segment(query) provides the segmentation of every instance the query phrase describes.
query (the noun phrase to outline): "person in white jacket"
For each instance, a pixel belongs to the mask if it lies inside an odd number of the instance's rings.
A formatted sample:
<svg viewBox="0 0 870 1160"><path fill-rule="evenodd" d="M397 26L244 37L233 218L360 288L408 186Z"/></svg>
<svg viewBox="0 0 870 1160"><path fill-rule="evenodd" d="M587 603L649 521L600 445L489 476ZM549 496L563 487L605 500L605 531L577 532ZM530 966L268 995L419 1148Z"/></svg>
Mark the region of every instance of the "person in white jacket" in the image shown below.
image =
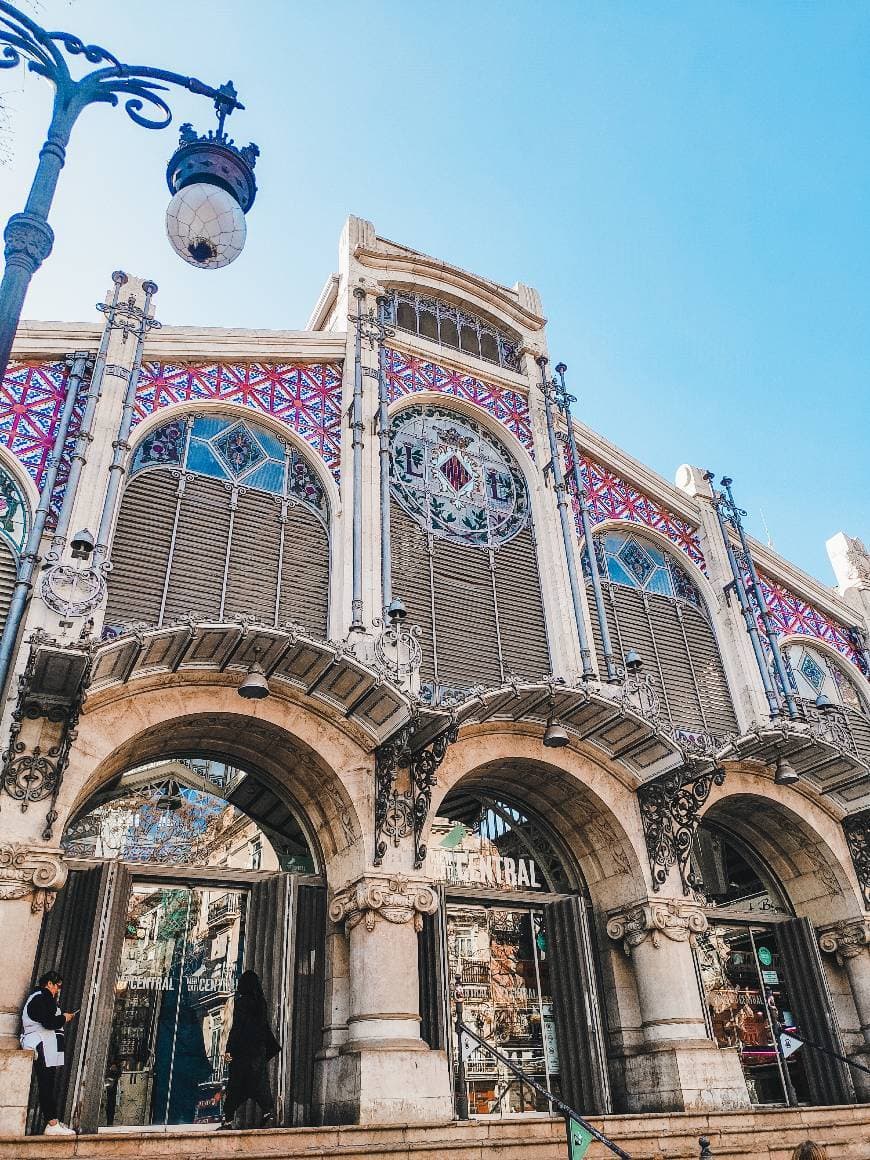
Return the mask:
<svg viewBox="0 0 870 1160"><path fill-rule="evenodd" d="M28 997L23 1008L21 1042L22 1048L32 1050L41 1110L46 1122L44 1133L48 1135L60 1135L75 1134L71 1128L60 1122L57 1114L56 1081L59 1070L64 1064L64 1028L74 1017L74 1013L61 1011L58 1001L63 977L56 971L50 971L39 977L37 990Z"/></svg>

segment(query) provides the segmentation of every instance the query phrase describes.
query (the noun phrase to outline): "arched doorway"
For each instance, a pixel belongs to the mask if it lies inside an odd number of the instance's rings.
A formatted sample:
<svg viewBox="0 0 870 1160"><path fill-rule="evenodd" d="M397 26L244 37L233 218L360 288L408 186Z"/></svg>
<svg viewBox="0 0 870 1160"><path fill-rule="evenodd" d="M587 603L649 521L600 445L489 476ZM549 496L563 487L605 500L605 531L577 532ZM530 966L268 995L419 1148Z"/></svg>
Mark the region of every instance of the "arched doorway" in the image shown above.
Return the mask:
<svg viewBox="0 0 870 1160"><path fill-rule="evenodd" d="M42 930L36 973L52 967L64 974L64 1005L81 1011L68 1049L71 1065L63 1077L67 1117L86 1131L127 1127L158 1129L176 1125L210 1125L220 1120L226 1077L225 1049L232 1019L232 998L242 969L256 969L263 983L281 1050L270 1066L279 1124L310 1124L314 1062L322 1024L325 887L321 878L322 855L301 810L283 788L255 769L182 752L126 769L86 798L68 821L62 840L71 874Z"/></svg>
<svg viewBox="0 0 870 1160"><path fill-rule="evenodd" d="M465 1022L549 1091L587 1109L600 1112L611 1110L598 971L590 932L588 892L571 853L544 821L509 792L462 782L444 797L431 828L426 869L440 885L441 908L425 926L420 945L422 1034L432 1046L448 1048L457 1087L459 1047L452 1032L456 986L462 988ZM520 1082L481 1047L464 1048L467 1104L473 1117L550 1111L550 1102Z"/></svg>
<svg viewBox="0 0 870 1160"><path fill-rule="evenodd" d="M692 856L694 881L707 906L708 931L697 939L696 956L700 982L705 999L709 1032L722 1049L734 1049L739 1056L751 1101L757 1104L835 1104L855 1101L847 1066L835 1057L844 1051L817 946L816 930L807 918L797 916L783 884L748 834L739 832L748 802L719 803L705 818L697 832ZM783 816L778 823L785 832L790 825ZM760 820L765 808L755 807ZM805 1042L794 1049L793 1041Z"/></svg>

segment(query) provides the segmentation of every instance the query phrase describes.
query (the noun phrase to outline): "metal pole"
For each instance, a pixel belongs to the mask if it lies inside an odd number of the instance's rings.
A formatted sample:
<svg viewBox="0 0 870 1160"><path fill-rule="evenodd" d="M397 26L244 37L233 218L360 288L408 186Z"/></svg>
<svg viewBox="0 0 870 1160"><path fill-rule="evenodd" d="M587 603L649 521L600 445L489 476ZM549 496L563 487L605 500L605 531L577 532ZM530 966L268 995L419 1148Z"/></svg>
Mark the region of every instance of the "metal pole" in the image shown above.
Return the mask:
<svg viewBox="0 0 870 1160"><path fill-rule="evenodd" d="M567 368L566 364L560 362L555 369L560 378L557 390L557 399L566 421L569 447L572 459L572 471L580 513L583 534L589 566L597 618L601 637L608 682L618 681L618 676L604 603L600 573L595 548L585 486L583 480L570 405L572 398L567 392L564 375Z"/></svg>
<svg viewBox="0 0 870 1160"><path fill-rule="evenodd" d="M457 978L455 986L455 1032L458 1058L457 1067L457 1079L458 1091L456 1099L457 1118L461 1121L469 1121L469 1111L466 1072L463 1048L463 1040L464 1024L463 1019L464 1001L464 994L460 980Z"/></svg>
<svg viewBox="0 0 870 1160"><path fill-rule="evenodd" d="M542 375L541 388L544 396L547 430L551 460L549 466L552 476L561 526L564 550L568 569L575 623L577 628L583 670L582 675L584 681L595 677L584 621L583 607L574 551L574 534L568 509L567 489L556 439L552 409L553 385L546 377L547 357L541 354L537 360Z"/></svg>
<svg viewBox="0 0 870 1160"><path fill-rule="evenodd" d="M51 252L55 235L47 221L73 127L80 113L89 105L97 102L121 105L135 123L145 128L158 129L168 127L173 115L161 95L167 82L214 100L222 132L224 118L236 108L243 108L229 84L217 90L194 78L162 69L121 63L114 55L97 45L86 45L79 38L65 32L47 31L5 0L0 0L0 68L11 68L27 60L31 69L55 85L51 122L23 212L9 218L4 233L6 265L0 287L0 380L5 375L14 339L31 278ZM74 55L101 66L75 80L71 75L63 53Z"/></svg>
<svg viewBox="0 0 870 1160"><path fill-rule="evenodd" d="M744 555L750 575L752 590L773 655L775 668L780 682L790 718L797 719L799 715L795 698L778 642L778 635L773 625L742 523L740 510L734 502L731 490L732 479L723 476L721 483L725 489L734 525L738 533Z"/></svg>
<svg viewBox="0 0 870 1160"><path fill-rule="evenodd" d="M868 648L867 635L863 629L859 626L855 625L848 628L847 632L850 638L851 643L860 657L864 667L864 675L870 680L870 648Z"/></svg>
<svg viewBox="0 0 870 1160"><path fill-rule="evenodd" d="M388 620L388 609L392 600L391 553L390 471L389 418L388 412L389 398L386 374L384 341L379 339L378 398L379 402L378 413L380 483L380 508L382 616L385 624ZM377 299L378 319L381 330L385 330L387 297L381 294Z"/></svg>
<svg viewBox="0 0 870 1160"><path fill-rule="evenodd" d="M65 545L81 474L86 461L86 454L91 435L97 404L101 395L102 381L106 363L110 338L121 287L128 281L126 273L116 270L112 275L114 286L111 304L105 308L101 303L98 308L103 309L107 318L94 364L85 406L72 454L63 502L47 559L53 563L60 560Z"/></svg>
<svg viewBox="0 0 870 1160"><path fill-rule="evenodd" d="M109 470L109 477L98 530L92 565L95 570L108 555L109 544L118 496L125 471L125 460L129 447L128 441L131 430L145 339L149 330L160 325L150 313L152 300L158 289L155 283L147 281L141 285L146 296L136 332L136 345L133 362L128 379L117 436L113 444L113 455Z"/></svg>
<svg viewBox="0 0 870 1160"><path fill-rule="evenodd" d="M16 581L0 643L0 693L5 691L15 647L32 587L33 577L40 558L40 550L53 492L79 388L90 358L89 352L76 352L68 362L70 369L64 402L42 484L39 501L19 563Z"/></svg>
<svg viewBox="0 0 870 1160"><path fill-rule="evenodd" d="M353 399L351 414L352 444L352 612L350 631L364 631L362 587L362 488L363 484L362 467L363 432L362 341L363 314L362 307L366 291L360 286L354 288L353 294L357 302Z"/></svg>
<svg viewBox="0 0 870 1160"><path fill-rule="evenodd" d="M734 588L752 646L772 718L781 716L781 706L762 648L755 617L751 607L742 574L737 561L721 508L722 495L713 490L713 504L732 574ZM713 478L713 472L705 472L705 478L709 483Z"/></svg>

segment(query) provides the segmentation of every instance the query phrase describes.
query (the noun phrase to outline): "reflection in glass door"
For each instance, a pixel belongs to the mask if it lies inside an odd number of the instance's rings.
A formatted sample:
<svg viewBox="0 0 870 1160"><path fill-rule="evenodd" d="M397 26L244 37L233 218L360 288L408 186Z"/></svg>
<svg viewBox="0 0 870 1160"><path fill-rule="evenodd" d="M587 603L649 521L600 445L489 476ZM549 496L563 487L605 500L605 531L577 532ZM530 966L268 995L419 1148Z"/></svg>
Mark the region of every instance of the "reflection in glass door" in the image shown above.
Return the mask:
<svg viewBox="0 0 870 1160"><path fill-rule="evenodd" d="M557 1095L559 1091L559 1069L544 913L538 908L451 903L447 904L447 950L450 980L462 982L467 1023L520 1068ZM470 1112L477 1115L548 1111L548 1102L519 1081L482 1048L473 1047L465 1059Z"/></svg>
<svg viewBox="0 0 870 1160"><path fill-rule="evenodd" d="M231 1017L229 1007L241 966L247 891L195 885L172 886L137 883L130 893L115 996L100 1122L109 1127L204 1123L219 1120L224 1078L223 1056Z"/></svg>

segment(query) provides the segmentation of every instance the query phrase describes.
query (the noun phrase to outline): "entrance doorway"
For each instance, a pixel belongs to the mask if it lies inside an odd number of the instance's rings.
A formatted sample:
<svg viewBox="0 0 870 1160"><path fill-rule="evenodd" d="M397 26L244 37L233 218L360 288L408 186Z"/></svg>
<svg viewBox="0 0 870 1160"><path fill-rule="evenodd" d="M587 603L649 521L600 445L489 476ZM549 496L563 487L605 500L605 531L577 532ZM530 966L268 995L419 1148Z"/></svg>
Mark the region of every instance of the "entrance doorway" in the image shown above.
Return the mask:
<svg viewBox="0 0 870 1160"><path fill-rule="evenodd" d="M311 1124L314 1060L322 1029L326 899L317 853L294 809L278 789L255 774L214 761L174 758L129 771L89 801L63 835L71 873L43 925L35 974L54 967L64 975L64 1007L82 1010L69 1039L60 1099L67 1120L84 1131L131 1128L159 1130L176 1125L213 1125L221 1119L226 1077L225 1053L238 977L245 968L259 973L281 1050L269 1067L278 1123L289 1126ZM253 1127L260 1114L250 1105L236 1121ZM39 1131L35 1102L29 1130Z"/></svg>
<svg viewBox="0 0 870 1160"><path fill-rule="evenodd" d="M453 1031L456 985L462 985L465 1023L547 1090L593 1112L611 1110L599 981L589 925L589 903L574 863L545 825L513 801L492 793L455 791L446 798L431 829L428 870L441 885L442 907L425 926L421 943L421 1007L424 1037L433 1045L449 1049L456 1091L458 1047ZM551 1110L551 1102L518 1080L484 1048L465 1047L466 1096L472 1116L501 1116ZM445 1021L439 1040L437 1019Z"/></svg>

